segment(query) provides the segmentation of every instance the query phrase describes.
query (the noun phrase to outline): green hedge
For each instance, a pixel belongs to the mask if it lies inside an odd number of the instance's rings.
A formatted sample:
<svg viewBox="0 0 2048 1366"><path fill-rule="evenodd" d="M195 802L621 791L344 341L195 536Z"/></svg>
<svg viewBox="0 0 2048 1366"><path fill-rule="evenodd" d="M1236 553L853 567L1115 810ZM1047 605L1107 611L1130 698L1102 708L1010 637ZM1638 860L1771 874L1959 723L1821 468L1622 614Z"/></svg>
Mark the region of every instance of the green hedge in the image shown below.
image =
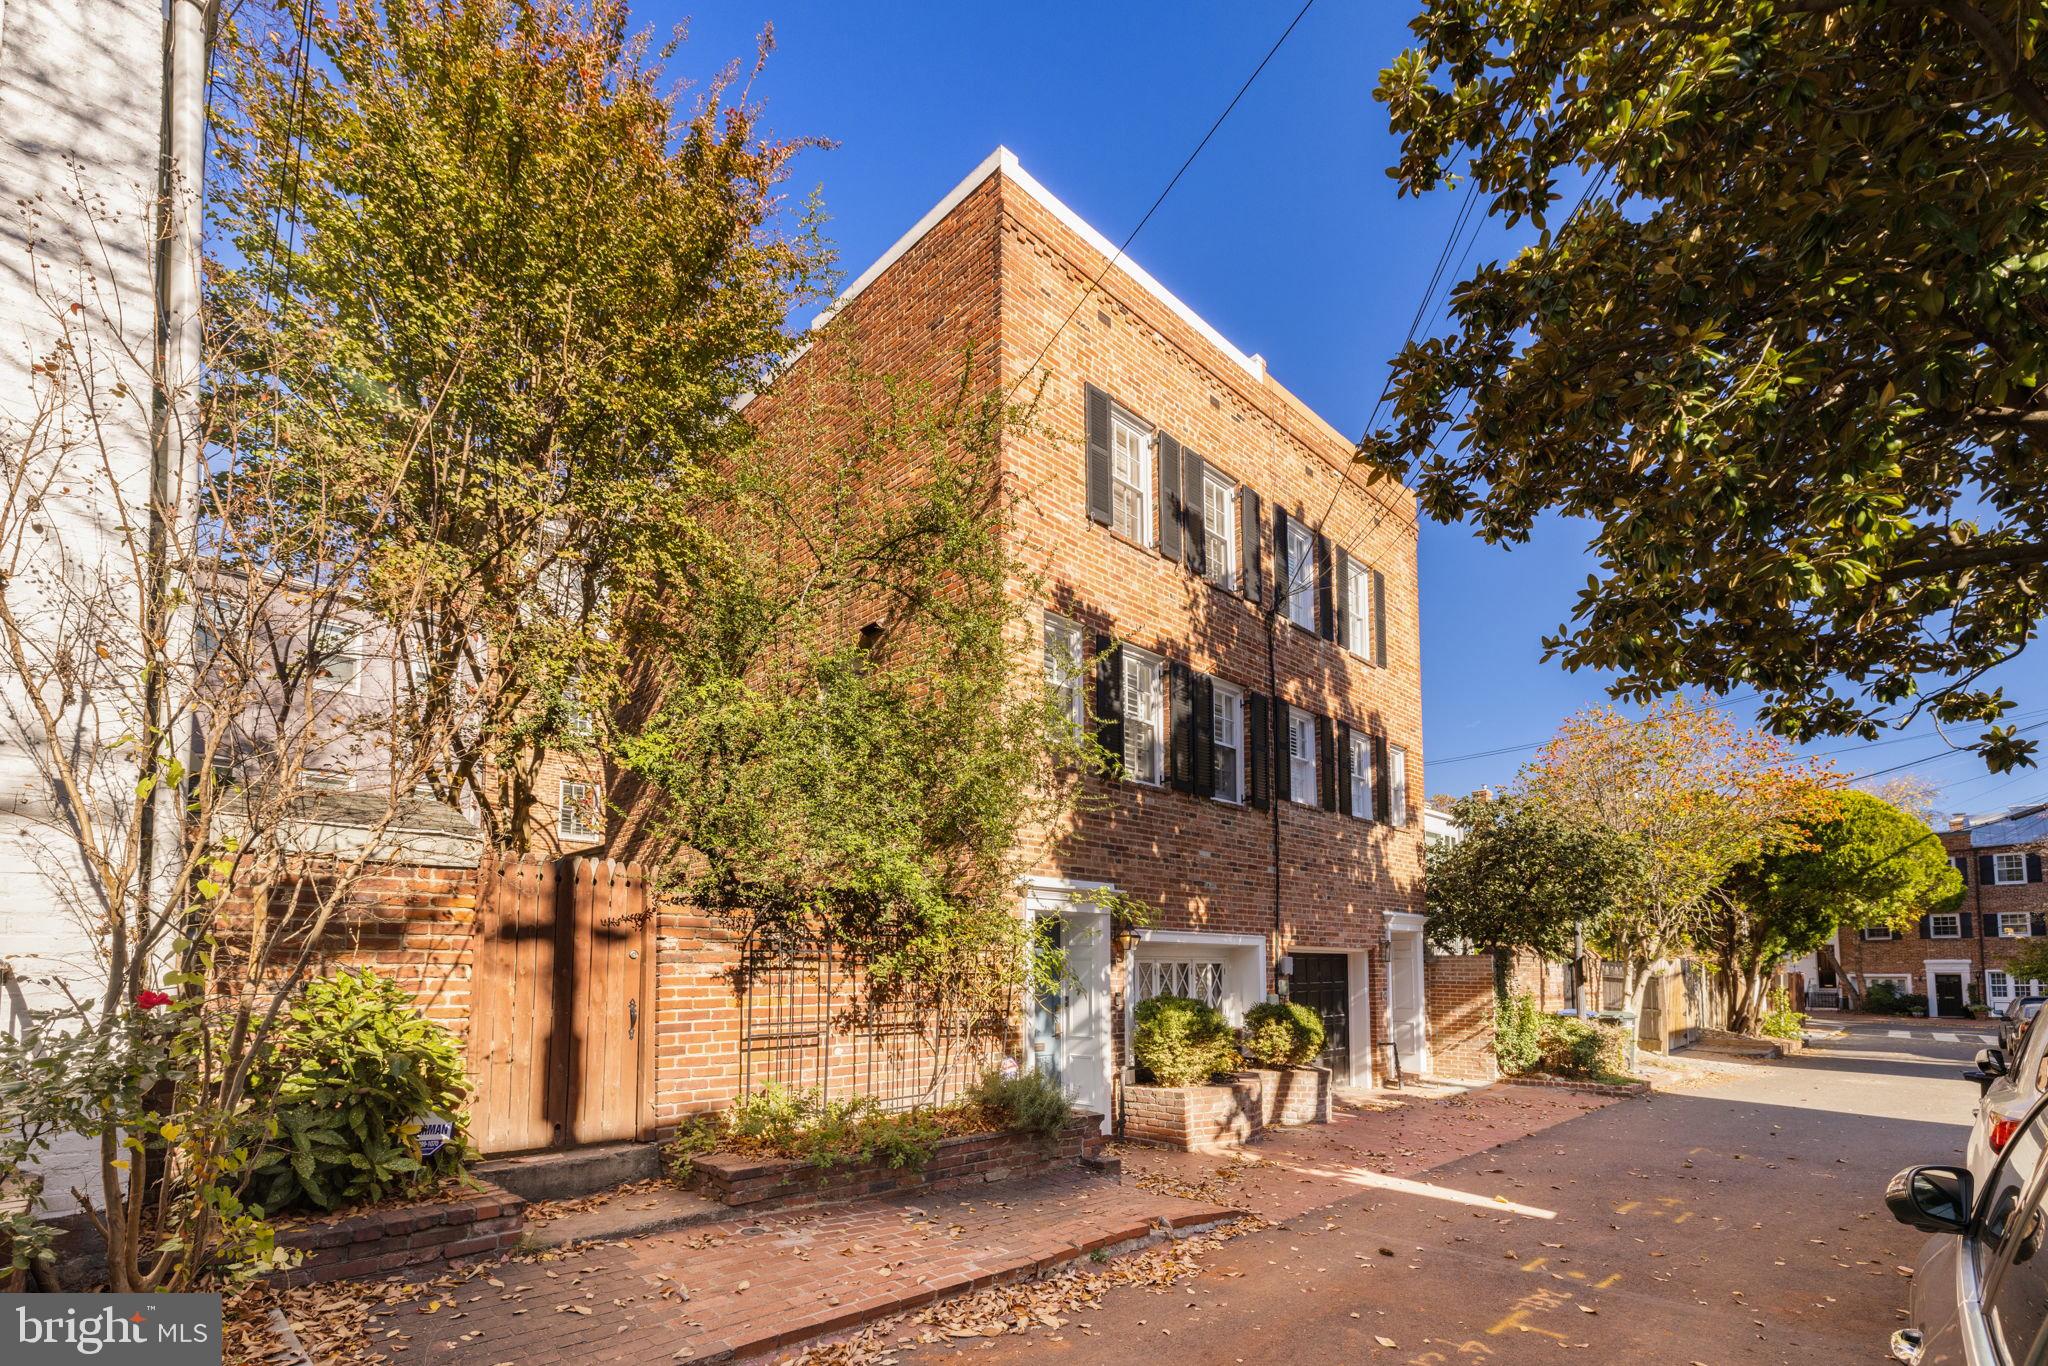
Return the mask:
<svg viewBox="0 0 2048 1366"><path fill-rule="evenodd" d="M1325 1028L1320 1015L1312 1009L1289 1002L1277 1003L1269 1002L1256 1005L1246 1012L1246 1027L1242 1050L1246 1058L1255 1063L1271 1067L1301 1066L1314 1062L1324 1048Z"/></svg>
<svg viewBox="0 0 2048 1366"><path fill-rule="evenodd" d="M1132 1044L1133 1054L1140 1068L1159 1086L1178 1087L1206 1084L1213 1075L1233 1069L1239 1060L1230 1027L1219 1010L1195 999L1168 995L1141 1001L1135 1009L1136 1026Z"/></svg>

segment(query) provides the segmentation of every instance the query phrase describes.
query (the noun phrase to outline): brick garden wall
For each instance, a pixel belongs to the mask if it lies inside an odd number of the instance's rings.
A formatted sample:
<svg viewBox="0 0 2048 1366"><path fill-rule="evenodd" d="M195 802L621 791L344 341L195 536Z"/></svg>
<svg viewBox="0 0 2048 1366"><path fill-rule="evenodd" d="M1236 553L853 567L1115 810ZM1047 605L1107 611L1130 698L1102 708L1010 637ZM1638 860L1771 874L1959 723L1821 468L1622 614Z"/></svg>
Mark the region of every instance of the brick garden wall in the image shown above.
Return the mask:
<svg viewBox="0 0 2048 1366"><path fill-rule="evenodd" d="M1493 1050L1495 1003L1493 963L1491 955L1430 956L1425 964L1426 1004L1433 1074L1448 1078L1493 1080L1499 1073Z"/></svg>
<svg viewBox="0 0 2048 1366"><path fill-rule="evenodd" d="M479 1189L437 1202L283 1221L278 1226L278 1243L304 1253L300 1266L272 1278L289 1286L378 1276L478 1257L494 1257L512 1250L522 1237L524 1200L487 1182Z"/></svg>

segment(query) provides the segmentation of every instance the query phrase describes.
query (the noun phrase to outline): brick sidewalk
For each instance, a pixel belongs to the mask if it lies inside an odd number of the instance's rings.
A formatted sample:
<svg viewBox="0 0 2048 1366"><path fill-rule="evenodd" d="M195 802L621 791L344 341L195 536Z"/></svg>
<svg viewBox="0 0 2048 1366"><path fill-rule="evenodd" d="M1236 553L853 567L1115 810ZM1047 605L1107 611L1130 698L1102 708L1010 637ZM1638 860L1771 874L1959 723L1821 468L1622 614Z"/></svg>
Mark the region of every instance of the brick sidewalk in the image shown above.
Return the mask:
<svg viewBox="0 0 2048 1366"><path fill-rule="evenodd" d="M1230 1216L1230 1209L1080 1172L877 1200L829 1209L732 1220L620 1243L598 1244L544 1261L507 1263L456 1288L385 1308L369 1320L366 1349L457 1366L694 1361L758 1352L922 1306L938 1298L1040 1271L1162 1230L1210 1223Z"/></svg>

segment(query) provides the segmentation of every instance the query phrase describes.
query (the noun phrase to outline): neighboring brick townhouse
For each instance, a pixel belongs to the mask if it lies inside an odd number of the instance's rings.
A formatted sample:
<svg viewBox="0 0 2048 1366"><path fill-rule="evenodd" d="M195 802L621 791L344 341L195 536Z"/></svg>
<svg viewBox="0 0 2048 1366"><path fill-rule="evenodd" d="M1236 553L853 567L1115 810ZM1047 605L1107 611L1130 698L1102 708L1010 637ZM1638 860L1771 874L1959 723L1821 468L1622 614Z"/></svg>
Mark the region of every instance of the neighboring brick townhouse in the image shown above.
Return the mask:
<svg viewBox="0 0 2048 1366"><path fill-rule="evenodd" d="M1921 917L1917 929L1898 936L1884 930L1842 932L1836 947L1841 967L1860 988L1884 980L1907 992L1928 995L1930 1016L1959 1016L1970 1002L2001 1008L2016 992L2038 984L2015 982L2005 966L2031 940L2048 934L2048 883L2043 882L2043 854L2048 851L2048 803L1977 816L1954 815L1939 837L1965 884L1965 899L1956 911Z"/></svg>
<svg viewBox="0 0 2048 1366"><path fill-rule="evenodd" d="M767 431L807 384L848 354L871 369L956 385L971 356L970 389L1035 394L1031 424L1003 440L1004 471L1022 496L1015 543L1035 586L1028 606L1049 682L1124 760L1124 777L1034 849L1023 913L1059 916L1076 986L1029 1021L1030 1047L1088 1105L1111 1108L1135 1001L1167 991L1210 999L1232 1016L1282 990L1320 1010L1333 1028L1328 1060L1343 1082L1366 1084L1398 1055L1410 1076L1429 1068L1422 927L1421 711L1414 499L1397 481L1354 462L1354 445L1126 257L1058 200L999 148L847 289L817 324L820 344L747 411ZM1156 909L1150 926L1118 935L1094 900L1105 887L1135 895Z"/></svg>

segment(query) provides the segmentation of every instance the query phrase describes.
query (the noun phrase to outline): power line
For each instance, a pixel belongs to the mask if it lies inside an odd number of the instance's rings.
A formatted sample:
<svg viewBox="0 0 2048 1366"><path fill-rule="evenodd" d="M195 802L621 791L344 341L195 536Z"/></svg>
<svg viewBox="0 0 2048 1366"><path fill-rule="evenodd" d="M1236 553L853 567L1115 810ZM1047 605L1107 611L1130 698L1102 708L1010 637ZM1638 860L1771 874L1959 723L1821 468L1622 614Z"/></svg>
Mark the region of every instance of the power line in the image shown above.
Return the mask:
<svg viewBox="0 0 2048 1366"><path fill-rule="evenodd" d="M1309 11L1315 0L1306 1L1256 66L1109 259L1103 265L1033 360L1021 373L1006 398L1014 394L1042 361L1109 272L1124 256L1131 243L1146 225Z"/></svg>

